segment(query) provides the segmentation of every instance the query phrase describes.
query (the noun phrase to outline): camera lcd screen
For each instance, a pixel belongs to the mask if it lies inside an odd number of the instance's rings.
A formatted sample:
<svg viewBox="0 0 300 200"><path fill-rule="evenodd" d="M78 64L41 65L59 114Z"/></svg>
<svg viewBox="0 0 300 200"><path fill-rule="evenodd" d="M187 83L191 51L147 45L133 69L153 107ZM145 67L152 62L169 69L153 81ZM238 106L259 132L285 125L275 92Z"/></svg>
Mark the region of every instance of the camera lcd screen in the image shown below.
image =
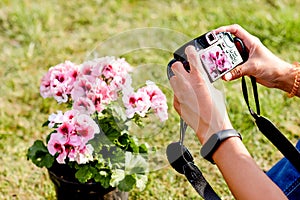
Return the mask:
<svg viewBox="0 0 300 200"><path fill-rule="evenodd" d="M216 80L231 70L239 64L243 62L243 60L233 42L229 39L222 38L218 40L218 42L207 48L199 51L199 56L206 71L211 81L212 82Z"/></svg>

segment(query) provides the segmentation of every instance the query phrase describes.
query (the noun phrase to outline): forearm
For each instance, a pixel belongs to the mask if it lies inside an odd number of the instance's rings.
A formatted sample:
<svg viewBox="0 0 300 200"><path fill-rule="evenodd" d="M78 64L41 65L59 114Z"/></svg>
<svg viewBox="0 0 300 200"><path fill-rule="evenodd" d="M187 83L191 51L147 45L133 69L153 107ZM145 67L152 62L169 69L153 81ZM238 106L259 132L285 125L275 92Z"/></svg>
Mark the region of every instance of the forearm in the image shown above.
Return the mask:
<svg viewBox="0 0 300 200"><path fill-rule="evenodd" d="M236 199L273 199L271 200L280 199L287 199L283 193L264 173L257 165L251 157L249 153L239 138L233 137L224 141L221 145L213 155L213 158L224 177L229 187Z"/></svg>

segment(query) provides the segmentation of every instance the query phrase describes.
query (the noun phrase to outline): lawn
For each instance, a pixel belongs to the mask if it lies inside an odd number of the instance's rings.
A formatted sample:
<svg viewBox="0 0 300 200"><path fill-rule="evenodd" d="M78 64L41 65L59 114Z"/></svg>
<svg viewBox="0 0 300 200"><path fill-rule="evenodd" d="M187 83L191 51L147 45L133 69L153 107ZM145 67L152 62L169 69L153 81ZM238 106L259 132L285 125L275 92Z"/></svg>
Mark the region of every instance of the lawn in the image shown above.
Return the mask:
<svg viewBox="0 0 300 200"><path fill-rule="evenodd" d="M45 0L1 0L0 5L0 46L2 50L0 56L1 67L0 106L0 159L0 199L55 199L54 189L48 177L47 171L36 167L26 159L27 148L37 139L44 138L46 134L41 125L56 108L53 101L41 98L39 91L39 81L49 67L68 60L78 63L95 56L113 55L126 58L136 69L135 74L137 80L143 82L148 79L155 80L167 95L169 108L169 119L166 123L148 127L135 135L156 147L158 151L151 161L152 170L149 175L149 183L144 191L133 190L130 194L130 199L198 199L198 195L183 176L179 175L168 165L165 154L165 149L168 144L178 139L179 118L172 106L172 91L166 78L166 66L176 48L184 42L221 25L237 23L261 39L264 44L280 57L290 62L300 61L300 28L299 0L269 0L195 1L189 0L173 1L169 0L163 1L148 0L137 1L79 0L73 1ZM262 169L267 170L282 156L257 129L248 113L240 88L240 81L218 84L225 96L230 117L235 128L242 133L244 143ZM289 99L283 92L259 87L259 91L263 115L272 120L294 144L299 139L300 125L299 99ZM199 156L200 145L192 131L188 129L186 144L194 155L196 163L222 199L233 199L221 175L216 168Z"/></svg>

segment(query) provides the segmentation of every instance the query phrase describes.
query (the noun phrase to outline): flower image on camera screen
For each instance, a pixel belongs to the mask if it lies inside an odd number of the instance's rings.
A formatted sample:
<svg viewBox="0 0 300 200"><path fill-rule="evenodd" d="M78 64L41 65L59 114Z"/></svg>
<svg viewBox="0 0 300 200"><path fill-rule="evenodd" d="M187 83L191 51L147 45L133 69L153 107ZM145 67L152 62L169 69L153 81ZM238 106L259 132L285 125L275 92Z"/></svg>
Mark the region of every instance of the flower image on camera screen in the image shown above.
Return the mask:
<svg viewBox="0 0 300 200"><path fill-rule="evenodd" d="M209 49L202 54L200 55L201 61L202 59L203 64L206 68L207 71L213 80L219 77L220 75L221 74L229 70L233 67L230 61L225 53L220 47L221 46L211 46L213 47Z"/></svg>

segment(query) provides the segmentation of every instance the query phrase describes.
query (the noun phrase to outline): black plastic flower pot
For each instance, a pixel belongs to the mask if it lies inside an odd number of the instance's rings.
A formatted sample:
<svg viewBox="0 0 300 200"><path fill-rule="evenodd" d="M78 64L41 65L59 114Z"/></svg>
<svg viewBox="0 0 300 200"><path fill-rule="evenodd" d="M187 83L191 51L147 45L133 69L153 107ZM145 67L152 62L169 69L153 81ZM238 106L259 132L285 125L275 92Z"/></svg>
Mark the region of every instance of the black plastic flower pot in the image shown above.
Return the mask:
<svg viewBox="0 0 300 200"><path fill-rule="evenodd" d="M112 187L108 188L103 188L99 183L93 182L85 183L81 183L77 181L73 181L67 180L68 175L71 175L70 170L67 166L61 165L57 166L57 165L53 168L48 169L49 176L55 187L56 194L57 200L128 200L128 192L123 192L119 191L115 188ZM65 176L64 174L65 171Z"/></svg>

